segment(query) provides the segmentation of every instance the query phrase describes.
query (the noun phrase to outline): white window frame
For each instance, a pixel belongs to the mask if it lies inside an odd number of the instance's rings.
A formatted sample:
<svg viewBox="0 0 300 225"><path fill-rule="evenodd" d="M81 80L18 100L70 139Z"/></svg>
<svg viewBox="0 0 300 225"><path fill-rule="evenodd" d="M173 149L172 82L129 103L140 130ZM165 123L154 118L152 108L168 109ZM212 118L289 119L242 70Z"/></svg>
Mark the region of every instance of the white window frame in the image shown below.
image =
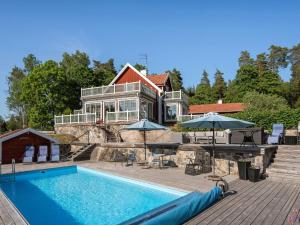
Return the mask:
<svg viewBox="0 0 300 225"><path fill-rule="evenodd" d="M126 101L126 100L130 101L135 100L136 102L136 110L127 110L130 111L139 111L139 103L138 98L119 98L121 99L117 99L118 103L117 108L117 112L127 112L125 111L121 111L120 108L120 101Z"/></svg>
<svg viewBox="0 0 300 225"><path fill-rule="evenodd" d="M164 118L166 122L170 122L177 121L177 117L179 116L178 112L179 114L179 110L178 103L165 103L164 108L164 113L165 111L164 116ZM176 118L174 119L167 119L167 106L171 106L174 105L176 106Z"/></svg>

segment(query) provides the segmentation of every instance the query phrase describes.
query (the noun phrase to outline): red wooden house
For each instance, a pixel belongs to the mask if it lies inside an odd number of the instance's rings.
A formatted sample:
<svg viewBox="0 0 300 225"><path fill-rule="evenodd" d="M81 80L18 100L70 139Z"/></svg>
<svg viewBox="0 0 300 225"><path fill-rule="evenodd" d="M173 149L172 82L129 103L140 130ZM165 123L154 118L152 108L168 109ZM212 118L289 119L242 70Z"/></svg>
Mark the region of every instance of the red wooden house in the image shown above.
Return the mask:
<svg viewBox="0 0 300 225"><path fill-rule="evenodd" d="M84 123L120 124L125 123L131 123L144 118L161 123L173 123L177 121L179 115L183 115L188 113L188 97L181 91L173 91L169 74L153 74L149 75L144 71L139 71L129 64L126 64L123 68L108 86L84 88L81 91L82 110L74 110L74 114L69 115L55 116L55 124Z"/></svg>

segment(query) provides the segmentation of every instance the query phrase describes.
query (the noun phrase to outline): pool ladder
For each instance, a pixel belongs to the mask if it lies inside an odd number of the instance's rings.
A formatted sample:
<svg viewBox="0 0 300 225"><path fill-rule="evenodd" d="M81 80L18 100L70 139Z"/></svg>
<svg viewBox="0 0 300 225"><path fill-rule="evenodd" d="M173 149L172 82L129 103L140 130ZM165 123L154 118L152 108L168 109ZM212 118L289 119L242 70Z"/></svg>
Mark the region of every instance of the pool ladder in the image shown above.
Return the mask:
<svg viewBox="0 0 300 225"><path fill-rule="evenodd" d="M12 169L11 174L9 181L14 182L15 182L15 176L16 172L15 163L15 159L12 159L11 168ZM2 161L0 161L0 182L1 184L1 181L5 181L3 180L2 179Z"/></svg>

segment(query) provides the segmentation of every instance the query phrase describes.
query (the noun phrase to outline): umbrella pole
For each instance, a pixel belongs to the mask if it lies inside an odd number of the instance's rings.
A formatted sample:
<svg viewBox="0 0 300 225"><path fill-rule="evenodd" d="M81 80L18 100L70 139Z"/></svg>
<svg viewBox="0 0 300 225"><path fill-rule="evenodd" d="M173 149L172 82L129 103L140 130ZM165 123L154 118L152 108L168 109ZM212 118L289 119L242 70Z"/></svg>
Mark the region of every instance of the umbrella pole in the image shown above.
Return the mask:
<svg viewBox="0 0 300 225"><path fill-rule="evenodd" d="M213 122L213 141L212 139L213 143L213 176L215 176L215 122Z"/></svg>
<svg viewBox="0 0 300 225"><path fill-rule="evenodd" d="M146 132L144 129L144 152L145 162L146 160Z"/></svg>

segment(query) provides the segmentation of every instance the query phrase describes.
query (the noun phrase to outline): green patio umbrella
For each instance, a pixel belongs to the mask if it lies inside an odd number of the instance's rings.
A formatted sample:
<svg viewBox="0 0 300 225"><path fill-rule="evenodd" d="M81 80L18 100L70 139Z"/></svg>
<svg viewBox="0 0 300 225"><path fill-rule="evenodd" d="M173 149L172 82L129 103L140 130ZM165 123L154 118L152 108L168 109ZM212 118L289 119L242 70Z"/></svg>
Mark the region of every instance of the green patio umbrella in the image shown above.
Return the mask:
<svg viewBox="0 0 300 225"><path fill-rule="evenodd" d="M182 123L182 126L188 128L206 128L213 129L213 176L215 176L215 129L225 129L240 128L244 128L249 127L254 125L254 123L229 117L224 116L220 115L217 113L208 113L201 117L191 120Z"/></svg>
<svg viewBox="0 0 300 225"><path fill-rule="evenodd" d="M167 127L151 122L150 121L146 119L143 119L139 121L130 125L127 126L123 129L128 130L132 130L143 131L144 137L144 143L145 157L145 161L146 159L146 131L157 130L163 130L167 129Z"/></svg>

